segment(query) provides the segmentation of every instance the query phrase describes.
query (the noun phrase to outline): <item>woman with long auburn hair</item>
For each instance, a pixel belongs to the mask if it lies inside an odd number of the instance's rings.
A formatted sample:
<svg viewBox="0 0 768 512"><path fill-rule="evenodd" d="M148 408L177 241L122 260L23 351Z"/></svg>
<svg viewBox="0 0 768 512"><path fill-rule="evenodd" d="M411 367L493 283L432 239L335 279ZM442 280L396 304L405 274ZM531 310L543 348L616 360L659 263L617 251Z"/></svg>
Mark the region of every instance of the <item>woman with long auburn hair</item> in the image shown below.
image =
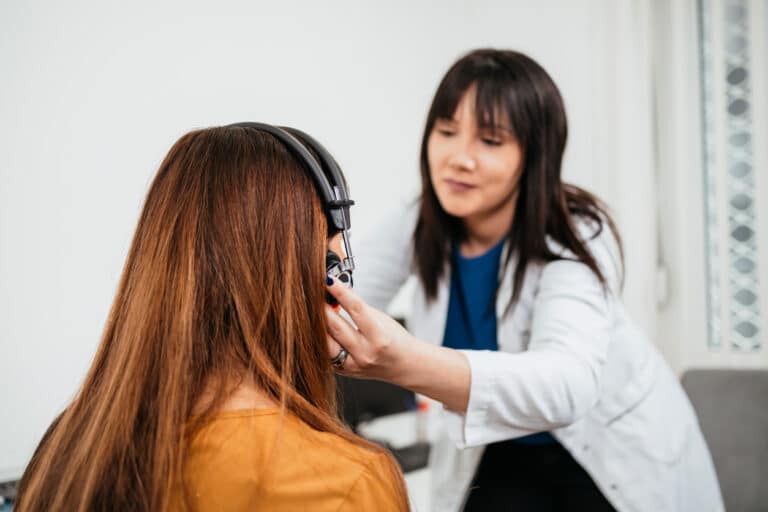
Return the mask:
<svg viewBox="0 0 768 512"><path fill-rule="evenodd" d="M234 125L194 131L183 136L170 150L150 187L101 342L85 381L73 400L47 430L20 482L17 512L61 510L399 510L408 508L402 477L392 457L381 448L352 434L337 418L334 372L327 355L326 324L326 255L328 247L337 247L339 235L330 226L314 182L303 162L273 135L251 127Z"/></svg>

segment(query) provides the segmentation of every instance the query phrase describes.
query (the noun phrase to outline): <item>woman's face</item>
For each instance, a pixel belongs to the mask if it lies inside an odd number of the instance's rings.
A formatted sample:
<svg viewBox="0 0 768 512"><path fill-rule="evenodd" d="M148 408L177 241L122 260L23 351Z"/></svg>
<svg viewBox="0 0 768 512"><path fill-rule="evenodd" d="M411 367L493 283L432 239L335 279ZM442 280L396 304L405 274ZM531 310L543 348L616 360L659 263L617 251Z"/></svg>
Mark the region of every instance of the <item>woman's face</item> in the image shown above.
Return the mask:
<svg viewBox="0 0 768 512"><path fill-rule="evenodd" d="M497 217L512 219L521 171L522 151L509 126L505 124L492 129L479 127L475 112L475 88L471 88L463 95L451 119L438 118L428 138L427 153L431 181L440 204L447 213L468 222Z"/></svg>

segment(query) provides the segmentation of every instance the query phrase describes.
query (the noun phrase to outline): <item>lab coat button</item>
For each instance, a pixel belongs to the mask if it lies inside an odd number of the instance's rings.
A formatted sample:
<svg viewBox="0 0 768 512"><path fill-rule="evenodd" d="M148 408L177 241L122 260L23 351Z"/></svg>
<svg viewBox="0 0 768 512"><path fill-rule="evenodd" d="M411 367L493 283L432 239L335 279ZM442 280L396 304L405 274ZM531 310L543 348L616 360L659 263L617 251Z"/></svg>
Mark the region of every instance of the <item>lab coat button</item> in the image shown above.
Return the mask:
<svg viewBox="0 0 768 512"><path fill-rule="evenodd" d="M589 450L589 446L588 445L584 445L582 448L583 451L587 451Z"/></svg>

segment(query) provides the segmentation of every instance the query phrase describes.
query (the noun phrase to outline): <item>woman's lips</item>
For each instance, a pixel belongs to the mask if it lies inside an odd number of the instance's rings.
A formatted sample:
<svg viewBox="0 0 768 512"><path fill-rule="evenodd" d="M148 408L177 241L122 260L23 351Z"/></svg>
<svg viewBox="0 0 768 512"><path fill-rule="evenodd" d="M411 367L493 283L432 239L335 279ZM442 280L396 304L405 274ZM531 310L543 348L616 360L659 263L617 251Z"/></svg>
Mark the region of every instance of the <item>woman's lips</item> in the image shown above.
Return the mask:
<svg viewBox="0 0 768 512"><path fill-rule="evenodd" d="M444 182L450 191L458 193L466 192L472 189L477 188L473 185L450 179L443 179Z"/></svg>

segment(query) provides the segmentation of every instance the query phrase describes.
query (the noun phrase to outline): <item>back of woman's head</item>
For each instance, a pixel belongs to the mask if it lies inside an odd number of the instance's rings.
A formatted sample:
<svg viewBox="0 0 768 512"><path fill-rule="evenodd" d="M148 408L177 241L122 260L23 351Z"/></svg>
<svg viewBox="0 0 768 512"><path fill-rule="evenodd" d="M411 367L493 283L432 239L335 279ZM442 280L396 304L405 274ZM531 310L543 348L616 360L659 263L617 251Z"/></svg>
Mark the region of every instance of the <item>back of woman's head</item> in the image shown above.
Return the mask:
<svg viewBox="0 0 768 512"><path fill-rule="evenodd" d="M221 404L238 379L250 377L265 394L316 429L333 432L355 441L336 420L333 372L327 360L324 307L327 224L315 186L300 162L273 136L249 127L221 127L196 131L183 136L170 150L150 187L99 350L80 392L45 435L22 480L17 510L165 509L173 489L181 483L185 442L193 432L188 423L195 403L208 383L215 382L214 398L193 425L200 424Z"/></svg>
<svg viewBox="0 0 768 512"><path fill-rule="evenodd" d="M124 321L149 330L128 343L146 343L151 338L162 341L146 350L173 350L156 359L169 366L166 371L192 372L196 383L208 375L229 376L256 369L257 383L275 399L295 384L300 395L326 410L330 406L319 383L332 377L325 361L323 297L324 270L327 224L314 184L302 165L274 136L252 128L223 127L193 132L181 138L171 150L151 186L127 264L124 288L132 293L121 298L136 306L139 316ZM121 324L120 310L114 320Z"/></svg>

